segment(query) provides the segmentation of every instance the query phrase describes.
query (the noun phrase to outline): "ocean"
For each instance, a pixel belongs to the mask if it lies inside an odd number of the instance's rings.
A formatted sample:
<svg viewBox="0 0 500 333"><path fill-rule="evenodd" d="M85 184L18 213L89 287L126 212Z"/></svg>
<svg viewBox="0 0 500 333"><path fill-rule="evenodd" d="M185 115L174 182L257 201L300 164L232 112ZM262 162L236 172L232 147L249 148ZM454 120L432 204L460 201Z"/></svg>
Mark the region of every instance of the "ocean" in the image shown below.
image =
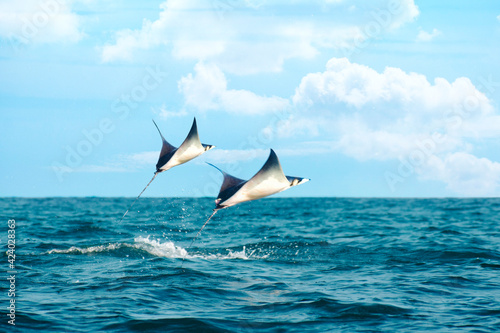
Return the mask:
<svg viewBox="0 0 500 333"><path fill-rule="evenodd" d="M0 331L11 332L397 332L500 332L500 199L369 199L347 198L270 198L242 204L218 212L208 224L191 248L186 250L194 236L211 213L214 206L212 198L140 198L123 221L118 222L133 198L1 198L0 205L3 219L0 236L2 247L1 264L4 269ZM8 238L15 240L14 252L9 252Z"/></svg>

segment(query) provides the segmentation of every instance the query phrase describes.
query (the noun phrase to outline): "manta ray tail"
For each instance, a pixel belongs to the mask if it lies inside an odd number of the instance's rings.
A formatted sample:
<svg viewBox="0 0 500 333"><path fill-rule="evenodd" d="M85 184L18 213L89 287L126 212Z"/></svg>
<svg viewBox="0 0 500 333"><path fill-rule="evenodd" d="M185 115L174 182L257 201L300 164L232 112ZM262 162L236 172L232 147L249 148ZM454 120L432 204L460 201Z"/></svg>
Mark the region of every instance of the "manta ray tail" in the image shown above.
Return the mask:
<svg viewBox="0 0 500 333"><path fill-rule="evenodd" d="M159 172L157 172L159 171L155 172L153 177L152 178L146 186L137 197L134 201L129 207L122 217L119 222L121 222L135 203L144 192L147 188L152 182L155 178Z"/></svg>
<svg viewBox="0 0 500 333"><path fill-rule="evenodd" d="M191 247L197 238L201 233L204 228L210 220L217 212L219 210L215 210L215 208L213 212L203 225L191 242L189 246L186 250L186 255L185 254L182 260L181 267L181 269L188 251Z"/></svg>

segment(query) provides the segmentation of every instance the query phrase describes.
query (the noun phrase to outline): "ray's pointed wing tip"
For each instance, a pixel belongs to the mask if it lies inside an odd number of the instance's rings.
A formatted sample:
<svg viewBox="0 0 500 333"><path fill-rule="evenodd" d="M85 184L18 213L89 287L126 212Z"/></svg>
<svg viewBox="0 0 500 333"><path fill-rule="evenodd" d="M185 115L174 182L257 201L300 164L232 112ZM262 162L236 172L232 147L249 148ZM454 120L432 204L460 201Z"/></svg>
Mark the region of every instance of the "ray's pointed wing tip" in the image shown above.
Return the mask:
<svg viewBox="0 0 500 333"><path fill-rule="evenodd" d="M277 155L273 149L271 147L269 156L261 170L264 169L268 168L272 168L276 167L280 169L282 169L279 159Z"/></svg>
<svg viewBox="0 0 500 333"><path fill-rule="evenodd" d="M220 170L218 167L213 164L209 162L204 162L207 164L219 170Z"/></svg>
<svg viewBox="0 0 500 333"><path fill-rule="evenodd" d="M192 125L188 134L185 141L188 140L193 139L195 136L199 142L197 125L196 121L196 117L195 119L194 117ZM201 142L200 143L201 145Z"/></svg>
<svg viewBox="0 0 500 333"><path fill-rule="evenodd" d="M158 126L154 120L153 118L152 121L157 129L159 133L162 137L163 139L163 136Z"/></svg>
<svg viewBox="0 0 500 333"><path fill-rule="evenodd" d="M278 157L275 151L273 151L275 150L271 148L270 150L270 154L269 155L268 160L271 159L275 159L279 161Z"/></svg>
<svg viewBox="0 0 500 333"><path fill-rule="evenodd" d="M219 171L224 175L226 174L225 172L220 169L220 168L209 162L204 162L211 166L215 168Z"/></svg>

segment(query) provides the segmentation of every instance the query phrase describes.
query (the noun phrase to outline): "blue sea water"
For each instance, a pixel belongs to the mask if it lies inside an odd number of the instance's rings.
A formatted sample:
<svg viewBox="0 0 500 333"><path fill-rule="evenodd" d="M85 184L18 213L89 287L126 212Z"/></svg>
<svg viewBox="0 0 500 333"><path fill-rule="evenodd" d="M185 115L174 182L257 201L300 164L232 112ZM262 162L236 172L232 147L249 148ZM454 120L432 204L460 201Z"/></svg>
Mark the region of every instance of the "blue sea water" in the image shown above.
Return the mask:
<svg viewBox="0 0 500 333"><path fill-rule="evenodd" d="M0 239L3 247L1 262L7 277L7 221L15 218L16 256L16 327L8 325L8 281L3 278L1 331L39 332L388 332L500 332L500 199L370 199L324 198L272 198L243 204L216 213L188 252L187 247L214 207L213 199L203 198L141 198L123 221L117 222L133 199L125 198L48 198L44 199L4 198L0 200L2 218Z"/></svg>

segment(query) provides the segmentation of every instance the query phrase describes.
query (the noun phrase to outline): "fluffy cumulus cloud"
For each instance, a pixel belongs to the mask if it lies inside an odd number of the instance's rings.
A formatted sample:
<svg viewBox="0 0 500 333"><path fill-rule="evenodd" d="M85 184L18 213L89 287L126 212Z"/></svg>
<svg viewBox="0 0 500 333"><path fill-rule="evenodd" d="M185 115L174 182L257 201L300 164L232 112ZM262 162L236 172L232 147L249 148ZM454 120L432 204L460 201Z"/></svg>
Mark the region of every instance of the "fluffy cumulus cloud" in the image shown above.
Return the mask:
<svg viewBox="0 0 500 333"><path fill-rule="evenodd" d="M360 160L399 160L402 165L401 170L411 170L410 174L396 170L388 176L391 187L413 174L423 178L443 181L455 193L473 195L498 193L500 186L500 172L499 163L473 156L474 144L479 139L485 140L498 137L500 130L500 117L485 94L478 90L468 78L458 78L452 82L439 77L430 82L424 75L404 72L400 69L387 67L381 73L369 67L351 62L344 58L333 58L328 63L324 72L308 74L303 78L292 99L297 112L288 120L280 122L276 130L276 134L284 133L288 136L308 134L329 137L336 150Z"/></svg>
<svg viewBox="0 0 500 333"><path fill-rule="evenodd" d="M398 28L407 22L413 21L420 13L418 7L414 2L414 0L393 0L389 1L388 10L393 13L393 17L392 22L390 26L392 28Z"/></svg>
<svg viewBox="0 0 500 333"><path fill-rule="evenodd" d="M210 64L198 63L195 67L195 74L189 74L179 81L179 88L185 99L186 106L195 108L202 111L211 110L221 110L232 113L245 114L259 114L282 110L289 106L289 100L278 97L265 97L246 90L236 90L227 88L227 80L223 72L215 64Z"/></svg>
<svg viewBox="0 0 500 333"><path fill-rule="evenodd" d="M174 56L182 59L201 60L215 63L225 72L244 74L279 71L287 59L308 59L314 57L322 48L335 49L348 49L352 47L358 47L357 43L373 36L373 28L378 35L384 31L397 28L415 18L419 12L413 0L395 1L374 1L370 7L371 16L367 18L363 15L351 13L349 21L345 21L345 8L340 7L330 1L307 7L317 9L309 15L299 15L292 20L281 15L283 5L278 2L260 1L243 1L239 2L191 0L168 0L162 4L158 20L144 20L141 29L118 31L114 41L102 47L102 61L131 60L137 50L169 45ZM287 5L289 11L295 9L301 13L302 0ZM324 6L333 6L332 10L326 11Z"/></svg>
<svg viewBox="0 0 500 333"><path fill-rule="evenodd" d="M449 189L456 193L461 195L482 197L483 196L498 196L500 184L500 163L492 161L486 158L480 158L465 152L454 152L441 157L434 157L428 160L421 173L422 178L427 179L443 181L447 184Z"/></svg>
<svg viewBox="0 0 500 333"><path fill-rule="evenodd" d="M70 2L63 0L26 0L20 1L12 0L0 1L0 37L7 38L17 45L22 44L65 42L75 42L81 39L84 35L80 29L81 21L80 17L71 10Z"/></svg>
<svg viewBox="0 0 500 333"><path fill-rule="evenodd" d="M293 97L294 103L298 105L324 105L329 106L340 104L359 109L369 106L392 104L397 107L400 116L412 110L424 114L451 107L468 108L471 113L491 113L493 109L487 97L481 92L476 89L468 78L459 78L451 83L444 79L438 78L431 84L424 75L413 73L407 73L398 68L388 67L380 74L370 67L354 63L345 58L333 58L327 62L326 71L319 73L311 73L303 78Z"/></svg>

